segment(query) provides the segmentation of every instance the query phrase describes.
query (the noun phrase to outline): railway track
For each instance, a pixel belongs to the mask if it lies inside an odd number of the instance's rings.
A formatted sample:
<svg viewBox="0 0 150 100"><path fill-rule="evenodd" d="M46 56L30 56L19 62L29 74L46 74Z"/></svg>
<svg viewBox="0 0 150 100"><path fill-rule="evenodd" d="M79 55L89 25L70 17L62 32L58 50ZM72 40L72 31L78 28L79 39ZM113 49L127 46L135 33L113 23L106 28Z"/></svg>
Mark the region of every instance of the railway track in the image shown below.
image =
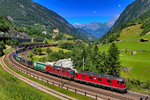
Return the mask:
<svg viewBox="0 0 150 100"><path fill-rule="evenodd" d="M127 94L122 94L110 91L95 87L92 87L88 85L82 84L76 82L63 79L64 85L62 86L66 87L70 87L83 92L86 92L87 94L96 95L100 98L107 99L112 99L117 100L115 99L122 100L141 100L139 99L143 98L143 100L147 97L144 95L137 94L128 92ZM49 81L56 82L54 83L60 84L61 81L59 80L61 79L55 76L50 75L34 70L30 68L26 68L28 67L21 64L19 62L15 62L17 61L13 59L12 54L12 53L7 56L6 57L9 63L12 63L12 61L14 66L23 70L33 75L37 76L41 78L46 79Z"/></svg>
<svg viewBox="0 0 150 100"><path fill-rule="evenodd" d="M21 80L26 83L32 86L33 86L38 89L44 92L54 96L60 99L65 100L78 100L74 98L61 93L51 89L38 83L31 80L21 75L20 75L12 70L8 67L7 66L3 61L4 57L4 55L1 59L0 57L0 62L2 65L3 69L7 71L9 73L13 75Z"/></svg>

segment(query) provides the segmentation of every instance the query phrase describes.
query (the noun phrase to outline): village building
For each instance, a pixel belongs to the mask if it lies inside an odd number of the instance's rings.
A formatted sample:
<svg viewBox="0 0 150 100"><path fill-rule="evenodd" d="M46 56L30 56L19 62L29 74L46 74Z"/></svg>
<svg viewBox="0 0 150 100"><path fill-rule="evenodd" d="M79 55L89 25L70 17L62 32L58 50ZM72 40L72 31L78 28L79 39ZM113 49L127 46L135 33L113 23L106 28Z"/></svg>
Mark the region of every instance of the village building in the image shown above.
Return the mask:
<svg viewBox="0 0 150 100"><path fill-rule="evenodd" d="M76 44L82 44L84 42L82 40L78 39L76 40Z"/></svg>
<svg viewBox="0 0 150 100"><path fill-rule="evenodd" d="M59 33L59 29L55 28L57 29L53 29L53 36L57 36Z"/></svg>
<svg viewBox="0 0 150 100"><path fill-rule="evenodd" d="M140 42L148 42L148 39L141 39Z"/></svg>
<svg viewBox="0 0 150 100"><path fill-rule="evenodd" d="M47 32L46 31L42 31L42 34L47 34Z"/></svg>
<svg viewBox="0 0 150 100"><path fill-rule="evenodd" d="M119 37L118 39L116 39L117 42L121 41Z"/></svg>
<svg viewBox="0 0 150 100"><path fill-rule="evenodd" d="M59 29L55 28L57 29L53 29L53 33L59 33Z"/></svg>

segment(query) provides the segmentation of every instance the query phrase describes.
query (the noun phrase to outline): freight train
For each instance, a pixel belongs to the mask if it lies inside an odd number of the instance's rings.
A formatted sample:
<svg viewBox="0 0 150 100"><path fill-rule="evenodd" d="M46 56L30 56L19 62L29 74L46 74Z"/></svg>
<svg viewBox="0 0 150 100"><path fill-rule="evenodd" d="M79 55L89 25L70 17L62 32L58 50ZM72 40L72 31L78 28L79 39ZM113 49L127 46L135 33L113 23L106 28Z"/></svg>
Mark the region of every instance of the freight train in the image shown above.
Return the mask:
<svg viewBox="0 0 150 100"><path fill-rule="evenodd" d="M39 62L34 62L23 58L18 55L17 53L19 53L24 50L27 49L33 48L32 46L34 45L28 46L25 45L25 46L16 50L13 55L14 59L20 63L34 69L44 72L52 74L57 76L61 76L61 74L63 78L66 78L74 81L81 82L88 84L90 84L100 87L109 89L119 91L117 92L126 93L127 91L126 82L124 78L117 77L110 75L97 73L81 71L74 71L73 69L67 68L62 68L59 66L54 66L46 64ZM37 44L33 46L44 47L50 46L52 45L44 44Z"/></svg>

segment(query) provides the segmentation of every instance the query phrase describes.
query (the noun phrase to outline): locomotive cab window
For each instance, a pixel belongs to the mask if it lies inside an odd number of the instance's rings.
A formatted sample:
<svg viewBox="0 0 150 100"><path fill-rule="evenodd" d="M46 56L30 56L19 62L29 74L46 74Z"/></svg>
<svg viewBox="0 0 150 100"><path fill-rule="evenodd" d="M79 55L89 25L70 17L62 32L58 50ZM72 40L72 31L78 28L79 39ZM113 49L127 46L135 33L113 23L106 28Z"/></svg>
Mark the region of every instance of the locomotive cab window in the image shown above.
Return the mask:
<svg viewBox="0 0 150 100"><path fill-rule="evenodd" d="M117 81L117 84L119 84L119 81Z"/></svg>
<svg viewBox="0 0 150 100"><path fill-rule="evenodd" d="M70 75L74 73L73 72L69 72Z"/></svg>
<svg viewBox="0 0 150 100"><path fill-rule="evenodd" d="M78 74L75 75L78 76Z"/></svg>
<svg viewBox="0 0 150 100"><path fill-rule="evenodd" d="M98 81L102 81L102 79L100 78L98 78Z"/></svg>
<svg viewBox="0 0 150 100"><path fill-rule="evenodd" d="M111 83L111 80L107 80L108 83Z"/></svg>
<svg viewBox="0 0 150 100"><path fill-rule="evenodd" d="M53 68L53 72L55 69L56 68Z"/></svg>
<svg viewBox="0 0 150 100"><path fill-rule="evenodd" d="M61 72L64 73L64 71Z"/></svg>
<svg viewBox="0 0 150 100"><path fill-rule="evenodd" d="M84 75L80 76L84 78L85 76Z"/></svg>
<svg viewBox="0 0 150 100"><path fill-rule="evenodd" d="M89 79L93 79L94 78L90 76Z"/></svg>
<svg viewBox="0 0 150 100"><path fill-rule="evenodd" d="M122 80L121 85L124 85L126 83L123 81Z"/></svg>

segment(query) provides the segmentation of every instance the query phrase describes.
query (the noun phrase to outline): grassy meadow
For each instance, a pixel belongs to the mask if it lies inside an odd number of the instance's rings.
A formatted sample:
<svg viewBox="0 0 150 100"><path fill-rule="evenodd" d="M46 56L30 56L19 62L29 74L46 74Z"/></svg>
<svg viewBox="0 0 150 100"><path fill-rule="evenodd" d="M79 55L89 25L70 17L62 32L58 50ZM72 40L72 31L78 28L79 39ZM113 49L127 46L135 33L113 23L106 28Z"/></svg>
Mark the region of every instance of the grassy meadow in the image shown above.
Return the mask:
<svg viewBox="0 0 150 100"><path fill-rule="evenodd" d="M45 47L47 48L42 48L42 51L44 52L41 52L46 54L46 49L49 48L51 48L49 49L53 51L51 52L58 52L60 50L64 50L62 51L67 52L71 50L64 49L57 47ZM35 61L39 61L40 58L46 57L46 55L33 55L33 59L31 60Z"/></svg>
<svg viewBox="0 0 150 100"><path fill-rule="evenodd" d="M23 82L17 78L9 74L0 66L0 99L3 100L57 100L59 99L55 97L45 93L39 90L38 90L31 86Z"/></svg>
<svg viewBox="0 0 150 100"><path fill-rule="evenodd" d="M146 51L150 51L150 34L147 34L143 36L140 36L142 29L140 29L141 25L140 24L138 25L132 26L125 29L121 31L120 40L122 41L117 42L115 41L116 44L121 52L120 56L121 64L124 67L128 68L130 70L126 71L122 71L121 74L122 77L132 79L140 80L142 82L146 82L144 81L150 80L150 52L143 52ZM101 51L105 51L107 52L110 46L110 44L106 44L108 45L99 45L99 50ZM140 39L142 39L145 38L149 40L148 42L140 42ZM133 51L137 53L134 55L132 55L132 53Z"/></svg>

